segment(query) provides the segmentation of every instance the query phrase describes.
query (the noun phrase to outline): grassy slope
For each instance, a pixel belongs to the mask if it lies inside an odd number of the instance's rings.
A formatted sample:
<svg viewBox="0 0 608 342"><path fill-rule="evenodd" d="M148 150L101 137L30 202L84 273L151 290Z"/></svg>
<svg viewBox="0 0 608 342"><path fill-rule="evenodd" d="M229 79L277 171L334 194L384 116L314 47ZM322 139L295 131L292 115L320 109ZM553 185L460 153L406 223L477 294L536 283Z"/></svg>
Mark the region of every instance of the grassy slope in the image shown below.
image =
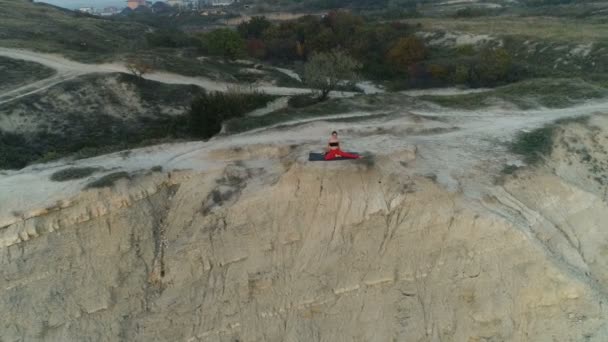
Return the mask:
<svg viewBox="0 0 608 342"><path fill-rule="evenodd" d="M341 99L331 99L327 101L310 107L297 109L292 108L288 108L271 113L263 116L238 118L232 119L226 122L226 133L238 133L258 128L265 127L282 123L295 120L319 117L320 118L329 115L348 112L351 108Z"/></svg>
<svg viewBox="0 0 608 342"><path fill-rule="evenodd" d="M546 157L551 154L555 143L555 136L559 128L563 125L574 123L587 124L590 117L579 117L577 118L568 118L559 120L554 123L548 124L542 127L529 132L523 132L519 134L509 146L511 152L521 155L527 164L532 165L540 163Z"/></svg>
<svg viewBox="0 0 608 342"><path fill-rule="evenodd" d="M36 161L49 160L75 153L80 157L86 157L157 142L164 139L182 136L187 127L185 114L193 97L202 90L194 86L172 85L137 79L129 75L90 75L59 84L43 92L1 105L0 113L13 121L23 124L0 132L0 168L19 168Z"/></svg>
<svg viewBox="0 0 608 342"><path fill-rule="evenodd" d="M36 63L15 60L3 57L0 57L0 92L6 91L42 79L52 76L55 72L51 69Z"/></svg>
<svg viewBox="0 0 608 342"><path fill-rule="evenodd" d="M409 19L405 21L411 24L420 23L420 31L436 33L426 40L442 39L446 31L452 34L465 33L475 35L488 35L498 40L488 44L495 46L498 42L509 52L521 77L530 80L497 89L489 93L441 97L426 96L426 99L449 107L465 109L474 109L493 104L498 100L511 102L521 108L529 108L540 106L557 108L566 106L589 99L605 97L608 84L608 22L600 17L592 16L584 18L570 17L523 16L523 12L532 15L536 8L517 8L522 11L521 16L511 15L477 17L473 18L455 18L445 17ZM446 58L440 53L435 53L435 58L430 63ZM445 46L435 47L435 50L448 51Z"/></svg>
<svg viewBox="0 0 608 342"><path fill-rule="evenodd" d="M581 43L605 40L608 36L608 23L599 19L582 19L539 17L502 16L497 17L487 17L458 19L450 18L424 18L408 19L403 21L414 25L420 23L425 30L442 30L466 32L476 34L487 34L495 36L502 36L506 34L528 37L534 39Z"/></svg>
<svg viewBox="0 0 608 342"><path fill-rule="evenodd" d="M421 99L433 102L446 107L462 109L479 109L501 101L512 103L522 109L529 109L541 106L549 108L563 108L583 102L596 99L608 97L608 89L576 79L534 79L496 88L486 92L461 95L447 96L423 96Z"/></svg>
<svg viewBox="0 0 608 342"><path fill-rule="evenodd" d="M147 28L143 25L129 22L119 22L106 19L88 17L52 6L40 3L34 3L24 0L0 0L0 45L7 47L25 48L45 52L60 53L74 59L89 62L106 60L117 53L132 51L144 44L143 35Z"/></svg>
<svg viewBox="0 0 608 342"><path fill-rule="evenodd" d="M582 19L538 17L497 16L462 19L444 18L424 18L408 20L410 24L421 23L421 31L469 33L475 35L488 35L501 40L504 48L513 56L515 62L526 67L537 75L548 77L588 76L598 74L608 74L608 22L595 18Z"/></svg>
<svg viewBox="0 0 608 342"><path fill-rule="evenodd" d="M78 61L92 63L132 57L140 58L151 62L155 69L191 76L201 76L224 81L237 81L242 65L210 59L203 61L197 60L198 53L192 48L169 49L165 48L149 48L145 40L145 33L151 29L144 24L123 18L112 19L87 16L42 3L34 3L24 0L0 0L0 47L24 48L44 52L57 53ZM265 78L287 84L286 76L269 69ZM159 22L150 22L162 26L163 17L149 17Z"/></svg>
<svg viewBox="0 0 608 342"><path fill-rule="evenodd" d="M263 116L253 117L247 117L232 119L226 122L226 133L228 134L244 132L249 130L301 120L308 119L315 119L324 120L325 117L337 114L348 114L356 111L369 112L381 110L388 111L392 108L396 107L400 107L411 104L411 99L405 98L399 95L381 94L383 95L363 95L348 99L340 98L330 99L324 102L318 103L308 107L300 108L286 108ZM343 119L329 119L332 121L337 121L344 122L361 120L361 118L353 119L341 118ZM365 116L365 119L377 118L385 114L372 115Z"/></svg>

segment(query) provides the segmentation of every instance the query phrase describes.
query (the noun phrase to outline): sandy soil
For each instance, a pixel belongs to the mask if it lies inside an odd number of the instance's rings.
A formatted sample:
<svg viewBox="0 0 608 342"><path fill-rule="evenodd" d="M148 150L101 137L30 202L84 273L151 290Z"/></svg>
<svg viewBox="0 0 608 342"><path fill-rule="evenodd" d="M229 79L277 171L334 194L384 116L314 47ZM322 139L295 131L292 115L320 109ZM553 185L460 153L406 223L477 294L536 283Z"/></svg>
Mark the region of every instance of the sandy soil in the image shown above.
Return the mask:
<svg viewBox="0 0 608 342"><path fill-rule="evenodd" d="M356 112L302 120L281 124L279 128L269 127L235 135L215 138L208 142L197 142L161 145L135 150L126 158L119 153L71 162L69 166L101 166L109 170L120 170L136 172L160 165L166 170L177 169L207 170L222 167L226 163L207 157L212 151L251 146L281 146L296 145L300 157L304 158L310 150L320 150L330 132L335 129L343 133L342 137L348 149L377 155L390 154L412 146L416 147L419 157L415 170L416 174L436 176L439 182L452 191L464 191L475 197L481 196L481 189L493 182L494 176L507 163L518 163L517 159L506 152L505 144L519 131L532 129L561 118L608 112L608 102L603 101L559 110L509 111L510 110L471 111L436 110L432 111L409 111L405 109L385 119L351 123L327 122L328 119L363 117L378 114L382 112ZM77 194L90 179L65 183L51 182L48 177L54 172L67 166L63 161L40 165L33 165L19 171L4 171L0 178L0 228L22 218L13 212L33 213L60 200ZM260 156L262 160L276 156Z"/></svg>

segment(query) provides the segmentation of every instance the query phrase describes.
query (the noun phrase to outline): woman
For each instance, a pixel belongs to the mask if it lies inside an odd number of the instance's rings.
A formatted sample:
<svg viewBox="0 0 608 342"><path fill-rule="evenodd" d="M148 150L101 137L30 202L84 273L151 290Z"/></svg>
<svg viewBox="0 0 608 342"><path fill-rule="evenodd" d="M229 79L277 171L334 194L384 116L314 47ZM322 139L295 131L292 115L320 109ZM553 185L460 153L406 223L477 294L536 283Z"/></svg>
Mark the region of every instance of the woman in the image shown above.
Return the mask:
<svg viewBox="0 0 608 342"><path fill-rule="evenodd" d="M341 151L340 147L340 143L338 139L338 133L335 131L333 131L329 140L328 144L326 148L325 160L330 160L338 158L353 159L358 159L362 156Z"/></svg>

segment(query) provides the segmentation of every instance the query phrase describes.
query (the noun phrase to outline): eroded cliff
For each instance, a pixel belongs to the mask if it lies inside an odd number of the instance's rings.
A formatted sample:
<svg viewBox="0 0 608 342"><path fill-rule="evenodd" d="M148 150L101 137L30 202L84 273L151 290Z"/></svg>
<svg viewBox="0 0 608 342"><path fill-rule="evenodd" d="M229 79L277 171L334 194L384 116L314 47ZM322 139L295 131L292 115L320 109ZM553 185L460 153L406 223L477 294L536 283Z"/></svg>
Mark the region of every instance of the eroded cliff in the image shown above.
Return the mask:
<svg viewBox="0 0 608 342"><path fill-rule="evenodd" d="M305 163L299 148L260 147L214 151L208 155L226 164L206 170L141 172L108 188L85 190L50 207L23 215L0 229L0 335L2 341L536 341L605 341L608 337L606 300L608 289L608 208L605 184L595 178L593 166L566 144L574 134L584 138L575 140L602 168L606 162L607 118L600 115L587 125L574 123L565 126L544 166L522 169L494 184L460 179L461 189L450 191L434 177L421 175L414 146L355 163ZM468 183L478 185L474 192L466 188Z"/></svg>

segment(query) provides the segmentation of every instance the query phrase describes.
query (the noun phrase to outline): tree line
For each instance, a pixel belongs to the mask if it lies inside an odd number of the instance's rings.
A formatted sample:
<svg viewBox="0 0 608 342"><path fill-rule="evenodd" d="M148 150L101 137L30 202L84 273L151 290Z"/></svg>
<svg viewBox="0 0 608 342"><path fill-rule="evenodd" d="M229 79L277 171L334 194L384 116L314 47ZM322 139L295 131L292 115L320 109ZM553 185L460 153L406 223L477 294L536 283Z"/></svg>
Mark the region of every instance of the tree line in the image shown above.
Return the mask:
<svg viewBox="0 0 608 342"><path fill-rule="evenodd" d="M251 58L274 64L293 66L305 64L315 55L340 51L357 62L360 73L367 79L387 81L396 88L432 87L464 84L473 87L495 86L516 81L526 77L527 71L506 49L498 45L428 46L417 33L421 28L400 22L385 22L371 21L345 10L330 11L326 16L305 16L295 20L277 23L272 22L264 17L254 17L235 28L222 28L203 33L189 35L177 30L160 30L146 35L147 44L152 47L185 48L196 48L200 54L229 59Z"/></svg>
<svg viewBox="0 0 608 342"><path fill-rule="evenodd" d="M392 81L403 87L441 86L455 84L464 84L475 87L484 86L492 86L512 82L519 79L523 73L518 67L507 50L498 46L429 47L416 35L417 27L399 22L384 23L367 21L362 17L347 11L333 11L322 17L306 16L289 22L273 23L263 17L255 17L239 25L236 30L225 28L215 30L200 36L200 48L202 53L232 59L250 57L271 63L289 65L306 63L312 56L339 50L360 64L360 71L365 78Z"/></svg>

